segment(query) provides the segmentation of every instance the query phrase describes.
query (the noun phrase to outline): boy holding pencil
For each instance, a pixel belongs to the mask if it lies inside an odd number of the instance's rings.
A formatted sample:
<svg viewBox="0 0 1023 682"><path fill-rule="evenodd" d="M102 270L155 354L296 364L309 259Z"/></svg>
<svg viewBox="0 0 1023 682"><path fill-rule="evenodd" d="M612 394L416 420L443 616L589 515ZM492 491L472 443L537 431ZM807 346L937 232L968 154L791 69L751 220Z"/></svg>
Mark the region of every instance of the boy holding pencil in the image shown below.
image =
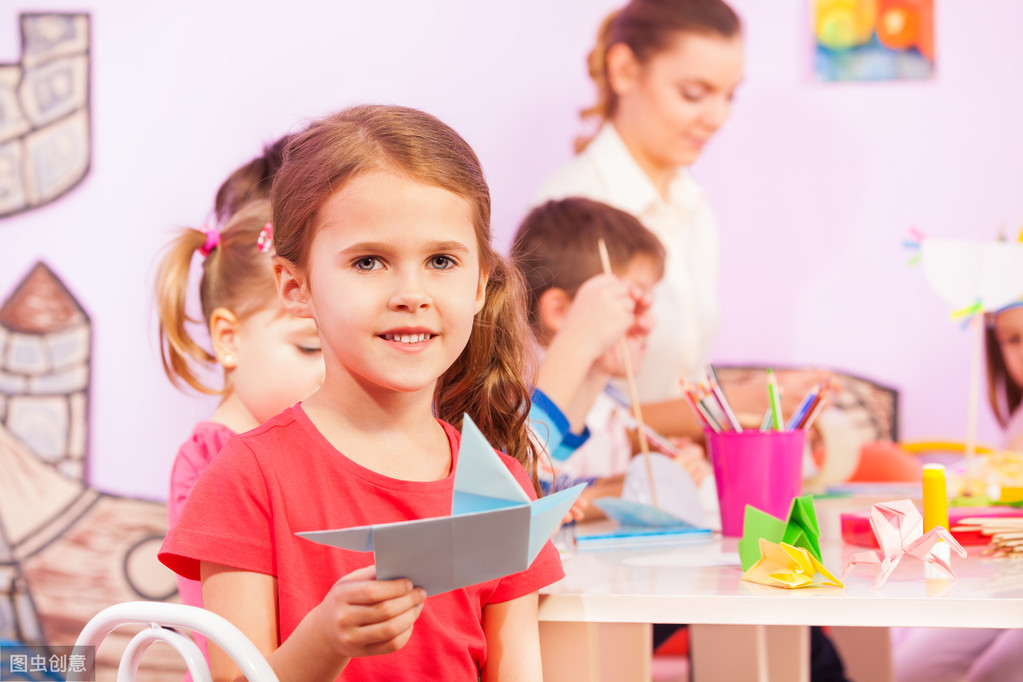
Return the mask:
<svg viewBox="0 0 1023 682"><path fill-rule="evenodd" d="M612 379L626 377L626 361L621 352L626 347L632 367L639 367L651 325L641 301L648 300L650 292L663 275L664 250L658 239L632 215L596 201L575 197L549 202L534 209L522 222L513 242L511 256L526 278L530 323L540 343L552 354L567 341L562 331L571 317L573 328L580 329L580 316L598 329L609 312L586 304L588 290L597 287L618 287L619 293L613 305L624 306L634 312L634 323L624 334L625 343L616 344L589 367L586 377L570 400L574 408L583 411L590 438L563 461L555 461L556 474L563 479L592 481L584 495L590 498L620 495L624 472L635 450L631 430L635 422L608 385ZM701 448L684 440L664 443L698 484L710 473ZM613 274L604 274L597 242L604 241ZM541 367L540 384L544 382L546 372L557 372L547 356Z"/></svg>

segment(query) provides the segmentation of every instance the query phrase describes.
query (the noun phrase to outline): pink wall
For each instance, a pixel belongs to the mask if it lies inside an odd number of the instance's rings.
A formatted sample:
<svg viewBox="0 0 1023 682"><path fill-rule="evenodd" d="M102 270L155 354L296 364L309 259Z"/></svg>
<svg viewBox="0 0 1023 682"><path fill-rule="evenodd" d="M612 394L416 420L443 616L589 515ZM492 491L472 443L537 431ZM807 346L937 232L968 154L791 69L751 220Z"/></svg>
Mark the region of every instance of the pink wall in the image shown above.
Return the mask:
<svg viewBox="0 0 1023 682"><path fill-rule="evenodd" d="M570 140L579 130L575 112L592 99L583 64L600 18L617 3L610 0L525 0L499 4L446 0L427 3L314 2L272 3L126 3L108 0L78 2L23 0L0 9L0 63L18 59L16 11L91 11L93 15L93 164L91 174L70 195L47 207L0 221L0 295L5 298L36 260L43 259L61 276L92 316L95 332L91 443L93 484L106 490L162 499L173 454L194 423L212 410L212 402L175 392L161 373L149 293L155 256L176 226L200 224L207 215L215 187L232 168L304 118L357 102L395 102L425 108L453 125L478 149L493 189L495 230L505 244L540 180L570 157ZM938 2L939 76L924 84L820 85L810 82L805 0L740 1L748 33L748 76L730 123L695 170L718 211L722 230L724 323L716 359L737 362L818 363L886 380L903 390L904 436L960 438L964 435L968 341L899 246L912 223L934 235L992 237L1003 223L1014 231L1023 219L1014 188L1023 162L1023 96L1016 78L998 75L1021 63L1023 53L1013 29L1023 24L1023 5L1012 0L988 0L982 5ZM983 436L990 441L997 435L984 410Z"/></svg>

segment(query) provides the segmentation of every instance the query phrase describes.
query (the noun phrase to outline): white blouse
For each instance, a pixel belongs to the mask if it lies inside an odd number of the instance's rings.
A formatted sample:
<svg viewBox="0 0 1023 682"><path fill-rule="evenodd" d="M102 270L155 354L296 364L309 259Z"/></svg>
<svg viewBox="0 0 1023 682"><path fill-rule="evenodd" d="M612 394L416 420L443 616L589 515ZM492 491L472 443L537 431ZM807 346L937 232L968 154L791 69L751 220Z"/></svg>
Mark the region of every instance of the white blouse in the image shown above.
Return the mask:
<svg viewBox="0 0 1023 682"><path fill-rule="evenodd" d="M665 276L654 291L653 313L655 320L642 366L637 372L637 388L642 402L653 402L681 397L679 380L702 381L710 349L719 329L719 306L717 294L719 250L716 222L703 193L685 168L680 169L669 185L667 202L662 198L652 182L632 156L612 124L606 123L583 152L547 180L533 199L534 207L548 200L577 196L604 202L634 215L661 240L666 252Z"/></svg>

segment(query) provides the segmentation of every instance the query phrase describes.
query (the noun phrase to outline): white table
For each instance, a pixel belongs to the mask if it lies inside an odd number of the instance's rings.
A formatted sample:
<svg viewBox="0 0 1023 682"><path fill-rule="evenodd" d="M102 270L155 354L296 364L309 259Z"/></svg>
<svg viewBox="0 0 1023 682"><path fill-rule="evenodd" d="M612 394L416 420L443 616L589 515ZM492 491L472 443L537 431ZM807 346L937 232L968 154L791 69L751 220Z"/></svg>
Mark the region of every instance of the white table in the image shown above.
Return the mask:
<svg viewBox="0 0 1023 682"><path fill-rule="evenodd" d="M872 590L873 569L859 567L845 579L845 588L779 589L741 581L738 565L710 565L735 552L736 539L717 536L709 544L580 551L562 556L567 577L542 591L540 602L541 632L546 680L649 680L650 623L691 623L696 680L741 679L808 680L808 625L820 625L886 628L891 626L1023 628L1023 561L982 557L982 547L968 547L968 558L952 557L959 581L925 580L923 562L908 556L883 587ZM851 508L867 511L874 501L820 500L815 503L822 527L822 553L825 567L840 577L850 554L867 548L841 544L838 512Z"/></svg>

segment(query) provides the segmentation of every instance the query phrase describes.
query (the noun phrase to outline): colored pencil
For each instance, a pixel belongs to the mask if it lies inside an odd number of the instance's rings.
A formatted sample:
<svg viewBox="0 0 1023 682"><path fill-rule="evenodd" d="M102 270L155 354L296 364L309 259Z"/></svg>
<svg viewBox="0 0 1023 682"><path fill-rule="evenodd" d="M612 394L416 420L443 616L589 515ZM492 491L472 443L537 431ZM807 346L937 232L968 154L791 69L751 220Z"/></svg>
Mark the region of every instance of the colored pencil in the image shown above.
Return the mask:
<svg viewBox="0 0 1023 682"><path fill-rule="evenodd" d="M648 425L644 424L643 428L652 446L664 454L675 458L679 453L678 448L669 440ZM613 386L609 385L604 389L604 393L622 407L631 410L631 405L627 398L623 395ZM624 414L623 420L628 428L635 429L639 428L634 418L629 414Z"/></svg>
<svg viewBox="0 0 1023 682"><path fill-rule="evenodd" d="M804 397L795 412L786 425L786 430L793 430L798 428L801 423L809 414L812 406L823 387L822 383L818 382Z"/></svg>
<svg viewBox="0 0 1023 682"><path fill-rule="evenodd" d="M694 390L684 381L682 383L684 396L701 422L708 428L716 432L721 432L721 428L711 414L705 408Z"/></svg>
<svg viewBox="0 0 1023 682"><path fill-rule="evenodd" d="M772 424L775 430L780 431L784 431L784 424L782 418L782 413L780 403L780 393L776 378L771 368L766 368L767 377L769 404L771 409L772 417Z"/></svg>
<svg viewBox="0 0 1023 682"><path fill-rule="evenodd" d="M732 430L738 433L742 433L742 428L738 420L724 394L717 377L716 371L712 365L707 365L706 369L711 390L716 401L720 407L726 419Z"/></svg>

